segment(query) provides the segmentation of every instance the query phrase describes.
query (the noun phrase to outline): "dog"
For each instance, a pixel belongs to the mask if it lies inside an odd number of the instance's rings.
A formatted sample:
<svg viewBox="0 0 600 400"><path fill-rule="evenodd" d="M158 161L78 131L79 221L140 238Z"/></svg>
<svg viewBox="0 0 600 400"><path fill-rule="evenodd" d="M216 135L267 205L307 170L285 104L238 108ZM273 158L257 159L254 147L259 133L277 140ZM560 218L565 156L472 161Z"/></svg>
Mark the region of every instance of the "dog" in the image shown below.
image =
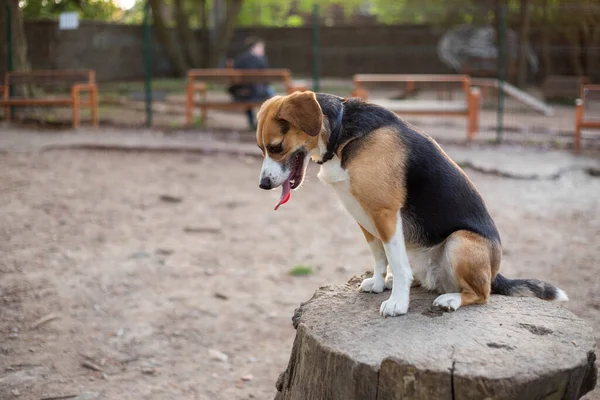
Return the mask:
<svg viewBox="0 0 600 400"><path fill-rule="evenodd" d="M360 291L378 293L391 288L390 298L381 304L380 314L386 317L406 314L409 307L410 287L418 285L440 294L432 304L446 311L454 311L463 306L485 303L491 294L538 297L547 300L567 301L568 297L563 290L540 280L530 279L509 279L498 273L502 256L501 238L482 197L462 169L450 159L434 139L407 123L390 110L357 98L343 98L333 95L306 91L270 98L259 108L256 138L264 158L258 186L266 191L282 187L281 198L275 209L289 201L292 192L302 184L310 158L320 164L319 179L332 187L347 210L359 225L372 252L375 262L373 277L362 280Z"/></svg>

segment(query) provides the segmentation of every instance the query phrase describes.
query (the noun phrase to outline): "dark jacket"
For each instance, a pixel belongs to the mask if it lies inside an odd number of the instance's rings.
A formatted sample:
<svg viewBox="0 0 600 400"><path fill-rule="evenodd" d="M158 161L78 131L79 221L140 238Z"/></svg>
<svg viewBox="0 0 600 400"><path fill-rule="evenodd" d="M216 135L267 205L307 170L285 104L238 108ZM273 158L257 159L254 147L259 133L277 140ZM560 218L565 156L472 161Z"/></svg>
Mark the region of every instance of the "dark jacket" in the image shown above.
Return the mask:
<svg viewBox="0 0 600 400"><path fill-rule="evenodd" d="M268 97L268 90L267 92L268 83L249 83L245 84L239 84L233 85L228 89L230 94L237 100L251 100L264 98ZM267 58L254 55L250 51L246 51L238 56L234 61L234 68L243 69L265 69L269 68Z"/></svg>

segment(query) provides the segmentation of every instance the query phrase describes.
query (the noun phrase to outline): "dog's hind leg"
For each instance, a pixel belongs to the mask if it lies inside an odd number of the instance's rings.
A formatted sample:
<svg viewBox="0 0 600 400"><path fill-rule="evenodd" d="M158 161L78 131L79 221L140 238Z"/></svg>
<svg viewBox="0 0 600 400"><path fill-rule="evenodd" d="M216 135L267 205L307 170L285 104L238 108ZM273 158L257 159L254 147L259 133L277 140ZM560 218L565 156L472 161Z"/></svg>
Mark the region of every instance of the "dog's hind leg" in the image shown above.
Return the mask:
<svg viewBox="0 0 600 400"><path fill-rule="evenodd" d="M359 289L364 292L381 293L386 286L387 281L386 276L386 269L388 262L383 245L380 239L376 237L359 225L371 249L375 262L373 277L364 279L361 284Z"/></svg>
<svg viewBox="0 0 600 400"><path fill-rule="evenodd" d="M500 259L500 251L498 246L479 235L469 231L462 230L455 232L449 236L444 245L445 262L452 270L454 278L460 289L460 293L449 293L443 294L436 298L433 305L452 312L462 306L485 303L489 297L491 289L491 282L499 267Z"/></svg>

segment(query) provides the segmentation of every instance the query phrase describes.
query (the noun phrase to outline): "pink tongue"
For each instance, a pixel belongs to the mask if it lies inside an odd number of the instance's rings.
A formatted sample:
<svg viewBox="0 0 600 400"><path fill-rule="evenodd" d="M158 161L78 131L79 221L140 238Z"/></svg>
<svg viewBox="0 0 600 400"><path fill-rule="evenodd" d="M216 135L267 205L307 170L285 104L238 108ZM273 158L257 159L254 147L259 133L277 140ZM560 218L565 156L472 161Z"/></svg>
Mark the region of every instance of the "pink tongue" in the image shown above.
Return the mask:
<svg viewBox="0 0 600 400"><path fill-rule="evenodd" d="M275 210L276 210L282 205L288 202L291 196L291 188L290 179L286 180L282 186L282 192L281 197L279 203L275 206Z"/></svg>

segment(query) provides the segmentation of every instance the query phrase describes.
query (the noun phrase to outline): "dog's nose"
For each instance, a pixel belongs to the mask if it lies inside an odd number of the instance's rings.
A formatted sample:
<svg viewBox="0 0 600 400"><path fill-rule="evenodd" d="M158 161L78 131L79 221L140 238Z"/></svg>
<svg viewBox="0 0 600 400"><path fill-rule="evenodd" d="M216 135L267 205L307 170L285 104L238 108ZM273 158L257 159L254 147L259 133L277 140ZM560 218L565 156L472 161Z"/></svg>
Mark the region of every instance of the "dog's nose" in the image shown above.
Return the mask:
<svg viewBox="0 0 600 400"><path fill-rule="evenodd" d="M258 186L262 189L268 190L272 188L272 184L270 179L267 177L263 177L260 182Z"/></svg>

